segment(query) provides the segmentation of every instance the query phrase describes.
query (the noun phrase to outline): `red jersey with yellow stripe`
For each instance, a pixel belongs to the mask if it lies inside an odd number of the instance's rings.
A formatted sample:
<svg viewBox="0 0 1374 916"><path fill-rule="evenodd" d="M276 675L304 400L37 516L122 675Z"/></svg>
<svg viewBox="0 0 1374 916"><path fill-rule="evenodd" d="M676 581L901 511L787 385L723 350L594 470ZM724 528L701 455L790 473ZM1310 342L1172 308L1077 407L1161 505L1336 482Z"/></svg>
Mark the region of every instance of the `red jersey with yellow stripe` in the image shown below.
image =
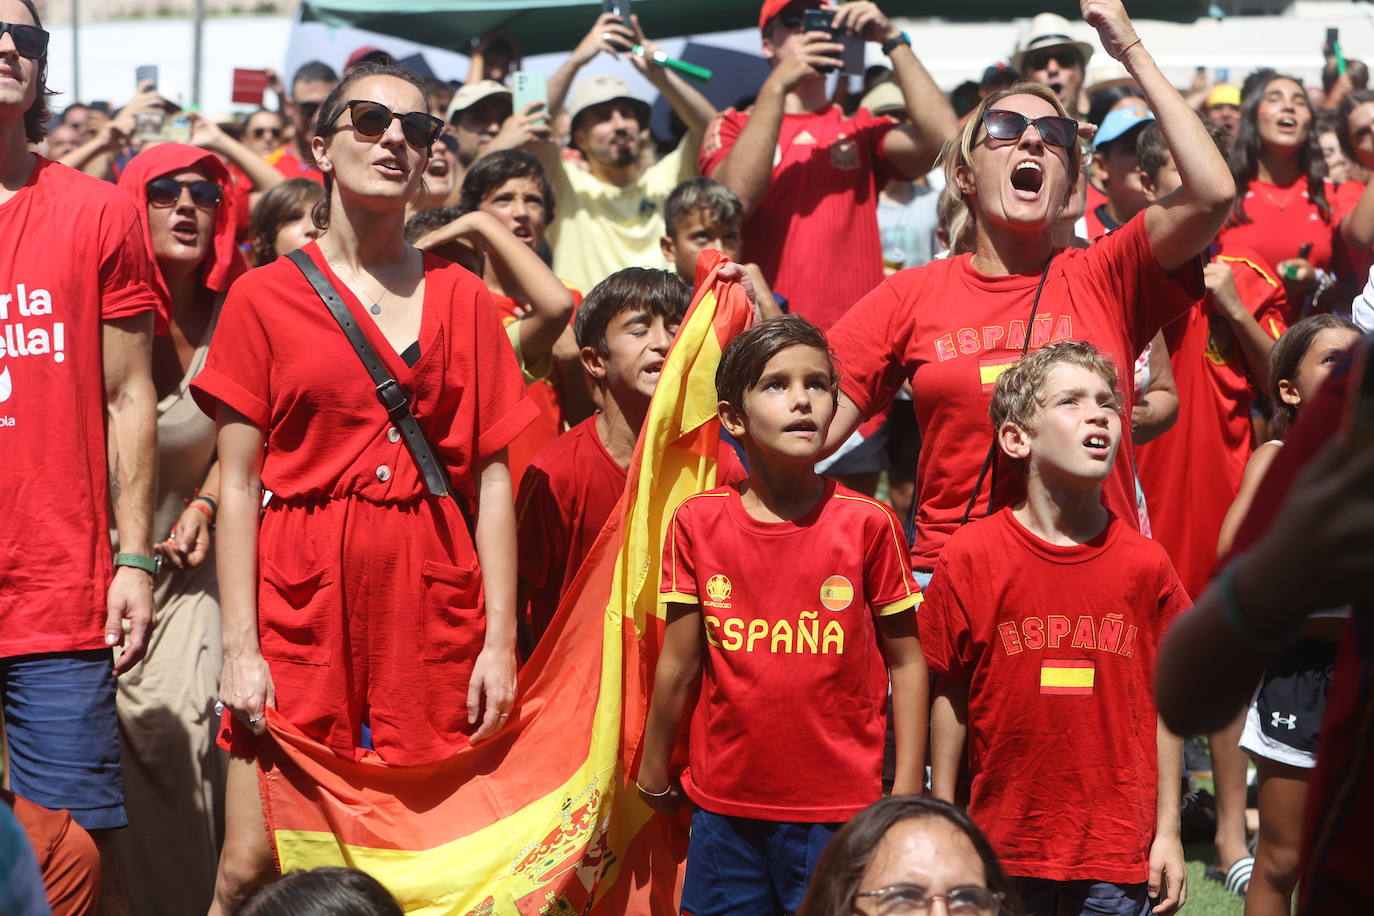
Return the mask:
<svg viewBox="0 0 1374 916"><path fill-rule="evenodd" d="M675 513L665 543L661 593L665 601L701 606L705 644L702 685L690 727L689 765L682 775L683 789L697 805L714 813L776 821L843 822L880 797L887 673L872 617L911 611L922 598L907 564L907 547L897 518L887 506L829 481L822 499L808 514L791 522L765 523L751 517L734 487L723 487L686 499Z"/></svg>
<svg viewBox="0 0 1374 916"><path fill-rule="evenodd" d="M1162 547L1112 515L1102 534L1086 544L1065 547L1049 544L1025 529L1006 508L987 518L962 527L947 543L936 565L919 619L920 639L932 674L969 683L967 727L972 780L969 812L994 845L1008 874L1035 878L1140 883L1147 879L1149 848L1154 836L1158 770L1153 682L1157 643L1170 619L1187 607L1187 598Z"/></svg>
<svg viewBox="0 0 1374 916"><path fill-rule="evenodd" d="M1137 471L1149 508L1152 536L1165 546L1189 595L1200 596L1216 566L1217 541L1223 519L1235 497L1254 446L1251 408L1258 390L1254 368L1249 366L1233 325L1218 312L1211 294L1164 330L1180 404L1177 420L1171 429L1152 442L1137 448ZM1276 340L1286 329L1286 295L1276 272L1255 252L1234 246L1216 259L1231 269L1239 296L1266 335Z"/></svg>

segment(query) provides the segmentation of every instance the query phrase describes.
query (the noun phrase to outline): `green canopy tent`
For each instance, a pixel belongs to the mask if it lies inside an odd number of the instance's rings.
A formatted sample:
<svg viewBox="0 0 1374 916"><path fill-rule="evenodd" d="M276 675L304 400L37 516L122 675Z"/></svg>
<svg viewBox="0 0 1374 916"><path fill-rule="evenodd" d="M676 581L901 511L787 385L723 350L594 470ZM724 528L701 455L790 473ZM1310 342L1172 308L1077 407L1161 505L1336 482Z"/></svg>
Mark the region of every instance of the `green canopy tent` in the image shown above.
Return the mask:
<svg viewBox="0 0 1374 916"><path fill-rule="evenodd" d="M495 29L512 37L525 55L569 50L579 40L602 7L586 0L302 0L302 19L363 29L437 47L465 52L473 39ZM689 35L756 27L761 0L634 0L633 8L651 34L658 37ZM940 17L953 20L1008 20L1047 11L1058 12L1073 20L1079 16L1079 3L1061 0L881 0L883 12L895 17ZM1206 0L1153 0L1147 5L1136 2L1136 11L1152 18L1190 23L1207 10Z"/></svg>

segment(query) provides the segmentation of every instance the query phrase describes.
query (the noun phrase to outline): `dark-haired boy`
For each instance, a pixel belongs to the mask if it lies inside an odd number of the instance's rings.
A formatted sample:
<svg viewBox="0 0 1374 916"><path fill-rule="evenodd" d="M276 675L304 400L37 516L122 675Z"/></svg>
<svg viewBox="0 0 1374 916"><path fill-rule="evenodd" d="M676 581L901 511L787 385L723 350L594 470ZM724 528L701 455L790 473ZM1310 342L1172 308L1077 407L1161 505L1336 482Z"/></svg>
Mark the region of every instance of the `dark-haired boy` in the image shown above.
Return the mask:
<svg viewBox="0 0 1374 916"><path fill-rule="evenodd" d="M697 262L702 251L708 249L720 250L733 260L738 260L742 241L743 208L737 195L724 185L708 177L694 177L679 184L668 197L664 208L665 234L660 241L662 253L674 265L679 277L690 286L694 286ZM763 318L783 314L782 304L787 301L771 291L758 266L752 263L743 265L752 279L760 312Z"/></svg>
<svg viewBox="0 0 1374 916"><path fill-rule="evenodd" d="M1025 473L1026 498L953 534L937 561L920 618L920 636L929 667L938 677L932 721L932 789L950 801L966 738L971 779L970 815L986 831L1008 874L1017 878L1023 904L1029 913L1167 914L1182 906L1187 881L1179 835L1180 741L1158 724L1152 689L1157 644L1170 620L1188 604L1165 550L1102 506L1102 487L1118 454L1123 424L1115 370L1092 345L1066 340L1033 352L998 378L990 409L1001 451Z"/></svg>
<svg viewBox="0 0 1374 916"><path fill-rule="evenodd" d="M897 753L895 795L922 791L927 676L915 628L915 610L922 596L910 572L901 525L888 507L817 475L813 469L838 397L838 378L823 334L799 315L762 320L728 345L715 376L722 425L745 446L751 470L747 480L688 498L676 510L665 541L661 594L669 608L637 779L640 792L653 807L668 814L685 794L700 808L694 813L680 909L691 916L796 912L818 857L839 825L879 798L885 728L884 703L890 670ZM692 709L688 767L681 773L681 793L671 781L669 762L681 721Z"/></svg>
<svg viewBox="0 0 1374 916"><path fill-rule="evenodd" d="M670 271L626 267L597 284L578 307L573 327L585 369L600 397L601 410L554 440L534 457L521 480L517 502L517 532L520 599L529 638L536 642L550 623L562 595L611 514L624 489L629 466L663 363L691 301L691 289ZM728 445L719 451L718 480L740 480L744 471Z"/></svg>
<svg viewBox="0 0 1374 916"><path fill-rule="evenodd" d="M1147 125L1154 122L1154 115L1140 104L1111 111L1106 115L1093 139L1093 173L1106 198L1088 209L1085 215L1090 241L1122 226L1150 203L1142 189L1136 150L1138 138Z"/></svg>

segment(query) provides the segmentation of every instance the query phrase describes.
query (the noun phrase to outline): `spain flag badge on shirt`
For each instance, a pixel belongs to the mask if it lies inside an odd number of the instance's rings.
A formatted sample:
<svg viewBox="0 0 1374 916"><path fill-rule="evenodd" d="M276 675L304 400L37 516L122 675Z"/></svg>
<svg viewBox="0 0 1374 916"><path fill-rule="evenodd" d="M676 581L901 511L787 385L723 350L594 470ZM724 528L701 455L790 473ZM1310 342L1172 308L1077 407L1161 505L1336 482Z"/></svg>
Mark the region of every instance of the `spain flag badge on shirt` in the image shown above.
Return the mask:
<svg viewBox="0 0 1374 916"><path fill-rule="evenodd" d="M1078 659L1069 660L1061 659L1043 659L1040 673L1040 694L1060 696L1093 696L1095 678L1095 664L1092 660Z"/></svg>

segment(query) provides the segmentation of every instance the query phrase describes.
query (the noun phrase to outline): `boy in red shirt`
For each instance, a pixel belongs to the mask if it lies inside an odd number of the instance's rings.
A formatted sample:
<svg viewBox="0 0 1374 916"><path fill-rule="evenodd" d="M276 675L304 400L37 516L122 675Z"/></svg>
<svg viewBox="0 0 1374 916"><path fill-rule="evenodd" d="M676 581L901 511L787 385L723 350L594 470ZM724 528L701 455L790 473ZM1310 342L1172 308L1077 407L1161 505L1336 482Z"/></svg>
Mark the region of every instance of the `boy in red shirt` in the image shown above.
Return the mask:
<svg viewBox="0 0 1374 916"><path fill-rule="evenodd" d="M699 176L680 183L668 197L664 207L665 233L659 243L666 259L674 264L679 277L690 286L695 284L696 266L702 251L709 248L720 250L733 260L739 260L742 238L743 208L737 195L728 187L710 178ZM787 300L771 291L758 265L751 263L743 265L752 280L761 317L771 317L784 313L781 305Z"/></svg>
<svg viewBox="0 0 1374 916"><path fill-rule="evenodd" d="M926 711L926 671L915 629L915 612L922 596L909 570L900 524L888 507L815 474L813 467L835 409L839 383L824 335L796 315L763 320L728 345L715 376L722 424L745 447L751 471L747 480L690 497L677 508L665 541L661 593L669 608L637 779L640 792L654 808L669 814L685 794L700 808L694 813L680 910L691 916L792 913L799 907L816 860L840 824L880 797L885 720L884 701L890 670L896 745L896 795L922 791ZM692 707L688 766L681 774L681 792L670 779L669 764L681 722Z"/></svg>
<svg viewBox="0 0 1374 916"><path fill-rule="evenodd" d="M533 457L520 481L516 510L522 648L528 653L550 623L561 596L615 508L625 486L628 467L665 358L691 302L691 289L671 272L645 268L624 268L596 285L577 310L573 328L584 367L598 393L601 410L554 440ZM726 482L744 477L738 460L727 446L719 454L718 480Z"/></svg>
<svg viewBox="0 0 1374 916"><path fill-rule="evenodd" d="M938 677L932 723L932 789L950 801L966 737L971 777L970 815L986 831L1030 913L1173 913L1185 900L1186 877L1179 835L1180 741L1159 726L1151 688L1157 643L1167 624L1188 602L1164 550L1102 506L1102 491L1122 438L1122 409L1115 370L1093 346L1068 340L1038 350L1001 374L989 406L1001 450L1025 470L1026 498L954 533L938 558L921 615L920 634L929 667Z"/></svg>

